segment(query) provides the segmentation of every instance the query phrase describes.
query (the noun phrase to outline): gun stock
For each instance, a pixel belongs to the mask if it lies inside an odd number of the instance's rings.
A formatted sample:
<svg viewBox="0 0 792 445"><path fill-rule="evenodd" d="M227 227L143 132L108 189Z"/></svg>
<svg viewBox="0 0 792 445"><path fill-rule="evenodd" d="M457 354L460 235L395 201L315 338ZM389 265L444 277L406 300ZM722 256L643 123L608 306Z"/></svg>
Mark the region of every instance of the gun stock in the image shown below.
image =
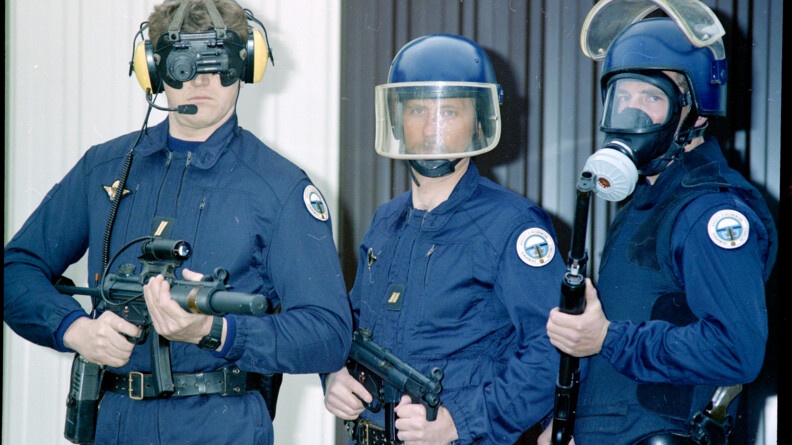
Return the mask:
<svg viewBox="0 0 792 445"><path fill-rule="evenodd" d="M567 271L562 282L561 297L559 311L571 314L581 314L585 308L585 289L586 267L588 260L585 246L590 198L594 185L594 175L590 172L584 170L578 180L577 187L577 197L571 247L567 263ZM567 445L573 434L580 380L579 358L560 352L560 363L555 395L552 437L552 445Z"/></svg>

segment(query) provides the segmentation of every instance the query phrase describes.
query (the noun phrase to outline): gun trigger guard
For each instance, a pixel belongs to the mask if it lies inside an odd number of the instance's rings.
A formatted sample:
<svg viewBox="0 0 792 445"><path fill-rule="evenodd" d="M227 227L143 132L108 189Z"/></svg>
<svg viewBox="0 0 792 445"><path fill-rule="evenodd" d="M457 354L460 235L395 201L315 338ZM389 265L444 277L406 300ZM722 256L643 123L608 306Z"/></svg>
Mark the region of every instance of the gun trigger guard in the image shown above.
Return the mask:
<svg viewBox="0 0 792 445"><path fill-rule="evenodd" d="M142 332L140 336L138 337L131 336L123 333L120 334L125 337L130 343L137 344L141 344L145 343L147 338L146 331L143 327L139 326L141 328Z"/></svg>
<svg viewBox="0 0 792 445"><path fill-rule="evenodd" d="M374 399L371 403L364 402L362 398L358 397L361 401L366 409L372 412L372 413L376 413L380 411L383 405L382 403L377 403L378 401L376 397Z"/></svg>
<svg viewBox="0 0 792 445"><path fill-rule="evenodd" d="M135 344L139 344L140 337L135 337L127 335L122 333L123 336L131 343Z"/></svg>

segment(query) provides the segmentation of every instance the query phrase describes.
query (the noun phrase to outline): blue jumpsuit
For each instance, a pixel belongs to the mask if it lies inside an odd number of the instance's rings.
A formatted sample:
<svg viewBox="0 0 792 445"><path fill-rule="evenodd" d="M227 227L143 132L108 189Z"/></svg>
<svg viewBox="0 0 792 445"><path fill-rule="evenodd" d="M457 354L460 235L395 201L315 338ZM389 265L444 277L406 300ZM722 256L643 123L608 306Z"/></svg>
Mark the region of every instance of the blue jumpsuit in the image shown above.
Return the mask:
<svg viewBox="0 0 792 445"><path fill-rule="evenodd" d="M589 359L587 375L581 385L574 436L577 445L630 444L662 431L686 434L690 417L707 406L716 387L747 383L755 379L762 365L768 332L764 284L771 271L777 247L775 225L761 195L737 172L729 168L716 140L709 139L663 171L654 185L640 184L631 202L622 209L611 227L603 254L597 287L605 314L611 322L600 354ZM732 414L738 405L733 402Z"/></svg>
<svg viewBox="0 0 792 445"><path fill-rule="evenodd" d="M534 203L480 176L473 162L446 202L429 212L413 209L410 192L400 195L378 209L360 247L356 279L350 297L357 326L373 330L373 340L428 377L435 366L444 371L440 401L450 412L459 434L459 444L513 444L522 432L545 418L552 410L559 355L546 337L545 326L549 311L558 304L565 265L556 251L555 233L549 216ZM384 427L382 412L374 414L367 410L360 416Z"/></svg>
<svg viewBox="0 0 792 445"><path fill-rule="evenodd" d="M352 320L329 219L323 200L304 172L237 125L236 114L193 152L171 152L167 147L169 120L148 129L135 149L126 187L129 193L121 200L111 239L111 256L135 238L152 234L155 219L170 221L170 238L190 242L193 254L182 266L208 275L217 267L228 269L230 291L265 295L272 307L281 304L282 312L273 316L227 315L228 332L223 350L207 352L190 343L170 342L173 374L211 371L233 364L245 371L259 373L316 373L336 371L344 364L350 348ZM87 315L75 299L59 294L49 283L88 252L89 278L100 272L103 237L111 203L107 189L119 176L125 156L133 146L138 133L132 133L90 148L70 172L49 193L4 250L4 320L16 332L32 342L67 353L62 334L75 319ZM260 392L252 391L242 396L211 395L137 401L110 391L101 402L97 426L96 444L181 444L185 443L238 444L272 444L272 423ZM136 345L128 365L113 372L151 372L148 344ZM140 244L124 251L108 269L114 273L124 263L135 264L139 273ZM53 400L65 400L65 394L52 394Z"/></svg>

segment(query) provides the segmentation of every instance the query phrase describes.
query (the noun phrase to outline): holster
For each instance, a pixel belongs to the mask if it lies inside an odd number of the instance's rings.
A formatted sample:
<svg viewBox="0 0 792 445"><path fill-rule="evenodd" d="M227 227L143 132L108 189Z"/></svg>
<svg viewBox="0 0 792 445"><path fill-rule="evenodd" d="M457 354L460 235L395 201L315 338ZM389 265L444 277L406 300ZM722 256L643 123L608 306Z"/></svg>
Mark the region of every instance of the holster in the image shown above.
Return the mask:
<svg viewBox="0 0 792 445"><path fill-rule="evenodd" d="M282 373L277 373L275 374L260 374L258 375L260 382L258 386L258 390L263 397L272 420L274 421L275 417L277 401L283 377Z"/></svg>

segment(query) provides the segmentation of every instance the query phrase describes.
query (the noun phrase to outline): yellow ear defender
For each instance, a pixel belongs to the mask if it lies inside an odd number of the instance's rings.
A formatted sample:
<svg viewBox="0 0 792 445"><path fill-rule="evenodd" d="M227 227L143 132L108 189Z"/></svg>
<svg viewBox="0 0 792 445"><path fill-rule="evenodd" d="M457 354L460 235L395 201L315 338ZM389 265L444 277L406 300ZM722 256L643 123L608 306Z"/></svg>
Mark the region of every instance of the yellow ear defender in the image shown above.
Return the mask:
<svg viewBox="0 0 792 445"><path fill-rule="evenodd" d="M245 76L243 80L247 83L252 83L259 82L262 78L266 70L269 53L269 47L262 33L257 28L252 28L249 32L249 37L247 43L247 53Z"/></svg>

